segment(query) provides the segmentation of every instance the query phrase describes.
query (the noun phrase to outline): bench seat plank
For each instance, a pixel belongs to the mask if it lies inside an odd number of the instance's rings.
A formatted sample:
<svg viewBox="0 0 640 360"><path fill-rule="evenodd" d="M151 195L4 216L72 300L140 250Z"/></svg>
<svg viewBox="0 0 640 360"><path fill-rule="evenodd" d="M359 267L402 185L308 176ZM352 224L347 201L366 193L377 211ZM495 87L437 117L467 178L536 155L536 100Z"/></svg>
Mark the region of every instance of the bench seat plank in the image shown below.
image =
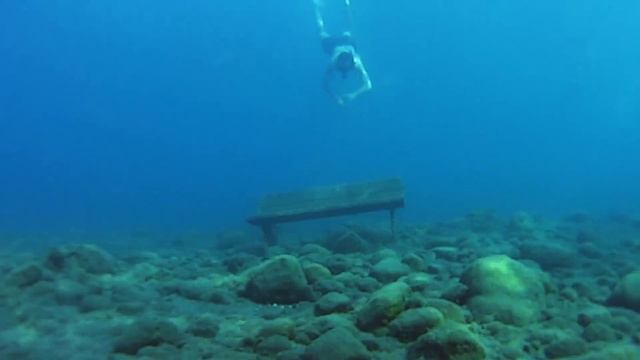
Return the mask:
<svg viewBox="0 0 640 360"><path fill-rule="evenodd" d="M399 178L355 184L345 184L333 186L313 188L301 191L267 195L262 201L259 206L258 214L248 219L249 223L260 226L289 222L382 210L393 210L404 206L404 186Z"/></svg>

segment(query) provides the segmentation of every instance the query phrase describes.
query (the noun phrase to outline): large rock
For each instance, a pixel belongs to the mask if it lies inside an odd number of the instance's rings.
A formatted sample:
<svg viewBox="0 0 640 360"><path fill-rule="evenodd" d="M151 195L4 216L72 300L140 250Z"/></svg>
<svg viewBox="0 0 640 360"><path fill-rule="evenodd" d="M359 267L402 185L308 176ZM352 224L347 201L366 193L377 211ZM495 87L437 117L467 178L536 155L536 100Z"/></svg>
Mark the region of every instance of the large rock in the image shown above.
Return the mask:
<svg viewBox="0 0 640 360"><path fill-rule="evenodd" d="M56 272L65 271L71 271L82 270L88 273L95 274L102 274L113 273L116 269L116 263L112 256L96 246L90 245L68 245L51 250L46 259L46 263L47 267Z"/></svg>
<svg viewBox="0 0 640 360"><path fill-rule="evenodd" d="M405 305L411 294L411 290L409 286L403 282L396 282L387 285L372 294L366 303L357 313L357 324L360 329L365 330L373 330L390 322L405 309Z"/></svg>
<svg viewBox="0 0 640 360"><path fill-rule="evenodd" d="M187 332L194 335L198 337L207 338L214 338L219 330L218 319L209 314L203 314L191 322L187 328Z"/></svg>
<svg viewBox="0 0 640 360"><path fill-rule="evenodd" d="M408 274L410 270L409 266L405 264L399 259L395 257L389 257L379 261L373 267L371 273L374 278L383 283L387 283L395 281L399 278L403 276Z"/></svg>
<svg viewBox="0 0 640 360"><path fill-rule="evenodd" d="M13 286L21 288L28 287L33 285L42 280L43 276L43 270L39 265L31 263L16 268L9 273L6 280L7 284Z"/></svg>
<svg viewBox="0 0 640 360"><path fill-rule="evenodd" d="M467 296L488 295L506 295L514 297L523 297L536 299L542 299L544 296L544 283L540 272L525 265L504 255L495 255L476 260L470 267L465 270L461 278L461 282L468 287Z"/></svg>
<svg viewBox="0 0 640 360"><path fill-rule="evenodd" d="M426 334L422 336L408 348L406 359L411 360L423 359L442 360L483 360L487 358L485 349L474 334L469 331L465 326L455 323L449 322L438 327Z"/></svg>
<svg viewBox="0 0 640 360"><path fill-rule="evenodd" d="M342 233L330 235L325 241L323 245L328 249L335 253L347 254L350 253L366 252L369 246L366 240L362 238L359 234L354 231L349 230Z"/></svg>
<svg viewBox="0 0 640 360"><path fill-rule="evenodd" d="M402 341L412 341L428 331L434 328L442 322L444 318L441 312L434 308L429 307L423 308L409 309L402 313L391 322L389 326L390 334L398 339Z"/></svg>
<svg viewBox="0 0 640 360"><path fill-rule="evenodd" d="M523 326L535 321L539 317L541 310L544 306L545 288L542 273L504 255L498 255L482 258L475 261L462 275L461 282L468 287L466 294L467 304L476 319L483 321L490 321L494 319L507 324Z"/></svg>
<svg viewBox="0 0 640 360"><path fill-rule="evenodd" d="M551 343L545 348L544 353L548 359L563 359L580 355L584 354L588 351L588 347L586 342L580 338L575 336L569 335L565 335L564 337Z"/></svg>
<svg viewBox="0 0 640 360"><path fill-rule="evenodd" d="M157 318L148 317L138 320L127 327L115 341L113 351L116 353L122 353L131 355L135 355L142 349L146 347L156 347L167 344L179 347L183 345L185 341L184 337L173 323L169 321Z"/></svg>
<svg viewBox="0 0 640 360"><path fill-rule="evenodd" d="M242 295L256 302L266 304L292 304L311 299L312 293L307 281L302 267L297 258L287 255L281 255L265 262L252 271L252 275L245 285Z"/></svg>
<svg viewBox="0 0 640 360"><path fill-rule="evenodd" d="M640 271L636 271L625 275L617 285L613 293L608 300L609 305L625 307L640 312Z"/></svg>
<svg viewBox="0 0 640 360"><path fill-rule="evenodd" d="M314 309L314 313L317 315L324 315L337 312L348 312L351 308L351 301L349 297L343 294L335 292L329 292L320 298L316 303Z"/></svg>
<svg viewBox="0 0 640 360"><path fill-rule="evenodd" d="M567 246L554 243L540 242L526 242L520 246L520 253L522 258L532 260L539 264L541 268L548 270L565 267L573 267L577 258L577 253L575 249Z"/></svg>
<svg viewBox="0 0 640 360"><path fill-rule="evenodd" d="M339 327L327 332L315 340L307 347L303 357L304 360L367 360L372 359L372 356L365 347L351 332L344 328Z"/></svg>

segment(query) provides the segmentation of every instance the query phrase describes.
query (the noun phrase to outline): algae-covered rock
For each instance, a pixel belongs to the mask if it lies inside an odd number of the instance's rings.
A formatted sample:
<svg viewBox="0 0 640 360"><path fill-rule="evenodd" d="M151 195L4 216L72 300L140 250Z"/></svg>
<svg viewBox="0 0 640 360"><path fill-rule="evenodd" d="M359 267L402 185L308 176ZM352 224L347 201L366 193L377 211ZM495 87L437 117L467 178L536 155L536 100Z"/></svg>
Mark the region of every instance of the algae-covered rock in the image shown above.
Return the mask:
<svg viewBox="0 0 640 360"><path fill-rule="evenodd" d="M303 356L303 360L370 360L372 356L363 344L351 332L343 328L339 327L327 332L315 340L307 347Z"/></svg>
<svg viewBox="0 0 640 360"><path fill-rule="evenodd" d="M629 344L613 343L606 346L602 349L598 351L590 352L582 356L575 358L571 358L578 360L635 360L640 359L640 347L636 344Z"/></svg>
<svg viewBox="0 0 640 360"><path fill-rule="evenodd" d="M541 309L540 305L527 299L500 295L489 295L485 296L476 296L468 300L467 305L474 315L475 320L482 322L490 322L494 320L507 324L519 326L525 326L534 322L539 318Z"/></svg>
<svg viewBox="0 0 640 360"><path fill-rule="evenodd" d="M455 322L464 323L466 318L465 314L465 310L459 305L450 301L444 299L434 298L426 298L422 303L422 307L432 307L436 309L441 312L446 320L454 321Z"/></svg>
<svg viewBox="0 0 640 360"><path fill-rule="evenodd" d="M315 315L324 315L337 312L348 312L351 308L351 301L349 297L343 294L335 292L330 292L321 297L316 303L314 309Z"/></svg>
<svg viewBox="0 0 640 360"><path fill-rule="evenodd" d="M408 348L406 358L410 360L420 359L439 360L482 360L487 358L486 351L476 336L468 330L465 326L455 323L447 322L422 336Z"/></svg>
<svg viewBox="0 0 640 360"><path fill-rule="evenodd" d="M361 237L357 232L350 230L345 231L344 233L332 234L325 240L324 245L325 247L335 253L346 254L351 253L366 252L369 246L366 240Z"/></svg>
<svg viewBox="0 0 640 360"><path fill-rule="evenodd" d="M158 318L148 317L136 321L127 327L115 341L113 349L115 353L123 353L133 355L137 354L140 349L150 346L155 347L165 344L172 345L178 347L184 345L184 338L176 326L172 322Z"/></svg>
<svg viewBox="0 0 640 360"><path fill-rule="evenodd" d="M287 337L280 335L276 335L261 339L260 339L254 347L254 351L258 354L266 356L272 356L288 350L292 349L293 344Z"/></svg>
<svg viewBox="0 0 640 360"><path fill-rule="evenodd" d="M292 304L311 299L312 295L311 291L300 263L295 257L287 255L280 255L259 265L255 270L246 284L242 295L247 297L255 302L262 303Z"/></svg>
<svg viewBox="0 0 640 360"><path fill-rule="evenodd" d="M636 271L625 275L617 285L613 293L608 300L609 305L619 306L640 312L640 271Z"/></svg>
<svg viewBox="0 0 640 360"><path fill-rule="evenodd" d="M331 314L329 315L321 316L314 318L309 321L305 322L300 326L295 329L294 337L296 342L302 344L309 344L314 340L323 334L335 328L341 328L357 331L353 324L351 319L341 314Z"/></svg>
<svg viewBox="0 0 640 360"><path fill-rule="evenodd" d="M213 316L209 314L205 314L200 316L191 322L187 328L187 332L199 337L208 338L214 338L219 330L218 320Z"/></svg>
<svg viewBox="0 0 640 360"><path fill-rule="evenodd" d="M390 257L381 260L373 266L371 273L374 278L383 283L387 283L395 281L399 278L403 276L408 274L410 270L409 266L405 264L399 259L395 257Z"/></svg>
<svg viewBox="0 0 640 360"><path fill-rule="evenodd" d="M330 270L324 266L316 263L308 264L303 266L304 273L307 279L310 284L314 284L319 281L325 279L330 279L332 275Z"/></svg>
<svg viewBox="0 0 640 360"><path fill-rule="evenodd" d="M522 258L532 260L539 264L542 269L549 270L557 268L574 266L577 258L577 254L576 250L567 246L554 243L540 242L528 242L520 245L520 253Z"/></svg>
<svg viewBox="0 0 640 360"><path fill-rule="evenodd" d="M30 263L18 267L12 270L7 276L6 281L8 285L17 287L22 288L31 286L42 280L43 276L43 270L40 266L36 264Z"/></svg>
<svg viewBox="0 0 640 360"><path fill-rule="evenodd" d="M497 255L482 258L474 262L463 274L461 280L463 284L467 286L467 305L477 319L481 321L487 321L496 320L508 324L523 326L535 321L539 317L544 304L545 290L542 273L504 255Z"/></svg>
<svg viewBox="0 0 640 360"><path fill-rule="evenodd" d="M605 324L597 322L593 322L586 326L583 331L582 336L586 341L591 342L601 341L608 342L612 342L618 340L618 334L609 326Z"/></svg>
<svg viewBox="0 0 640 360"><path fill-rule="evenodd" d="M426 307L428 308L419 308L406 310L393 320L389 325L390 334L401 341L412 341L438 325L443 321L444 317L441 312L434 308Z"/></svg>
<svg viewBox="0 0 640 360"><path fill-rule="evenodd" d="M549 345L545 348L544 352L547 358L552 359L564 358L581 355L587 352L588 348L587 344L585 341L578 337L568 335L556 341L555 341Z"/></svg>
<svg viewBox="0 0 640 360"><path fill-rule="evenodd" d="M544 286L541 273L534 269L528 267L523 264L504 255L495 255L476 260L462 275L461 282L468 287L468 296L485 295L506 295L516 297L523 297L535 299L542 299L544 296Z"/></svg>
<svg viewBox="0 0 640 360"><path fill-rule="evenodd" d="M372 294L366 303L357 313L357 324L360 329L365 330L372 330L386 324L392 320L403 311L405 310L405 305L411 294L410 286L402 282L396 282L387 285Z"/></svg>
<svg viewBox="0 0 640 360"><path fill-rule="evenodd" d="M116 263L111 255L99 248L93 245L68 245L51 250L48 255L46 261L46 265L52 270L57 272L62 271L73 271L79 269L91 274L102 274L113 273L116 268Z"/></svg>

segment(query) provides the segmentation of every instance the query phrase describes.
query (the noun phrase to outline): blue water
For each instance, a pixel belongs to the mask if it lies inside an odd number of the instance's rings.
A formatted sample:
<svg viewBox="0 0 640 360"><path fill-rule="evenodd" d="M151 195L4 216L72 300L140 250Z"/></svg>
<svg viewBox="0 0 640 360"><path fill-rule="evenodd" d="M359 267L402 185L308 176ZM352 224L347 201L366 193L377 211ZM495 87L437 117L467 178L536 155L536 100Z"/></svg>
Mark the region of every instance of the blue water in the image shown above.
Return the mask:
<svg viewBox="0 0 640 360"><path fill-rule="evenodd" d="M636 211L640 200L640 3L636 0L498 1L353 1L354 35L375 88L347 106L338 106L322 90L322 75L328 61L320 46L311 1L123 1L0 0L0 227L5 231L35 231L161 229L186 230L241 226L263 193L327 184L401 176L408 187L407 209L400 216L409 221L455 216L471 210L491 208L501 212L525 210L550 216L576 210L593 212Z"/></svg>

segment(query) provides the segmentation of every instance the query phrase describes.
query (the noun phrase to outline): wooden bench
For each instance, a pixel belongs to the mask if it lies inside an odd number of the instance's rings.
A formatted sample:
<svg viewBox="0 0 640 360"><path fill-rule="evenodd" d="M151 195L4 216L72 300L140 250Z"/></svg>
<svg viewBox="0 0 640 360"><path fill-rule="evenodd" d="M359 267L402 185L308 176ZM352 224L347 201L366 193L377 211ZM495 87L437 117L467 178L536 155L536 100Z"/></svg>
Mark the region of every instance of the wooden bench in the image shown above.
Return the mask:
<svg viewBox="0 0 640 360"><path fill-rule="evenodd" d="M261 200L257 214L247 219L248 223L261 227L266 241L271 245L276 243L277 239L274 230L275 224L369 212L387 209L390 213L391 232L395 237L395 209L404 207L404 187L400 179L392 179L353 184L345 184L333 186L313 188L301 191L267 195Z"/></svg>

